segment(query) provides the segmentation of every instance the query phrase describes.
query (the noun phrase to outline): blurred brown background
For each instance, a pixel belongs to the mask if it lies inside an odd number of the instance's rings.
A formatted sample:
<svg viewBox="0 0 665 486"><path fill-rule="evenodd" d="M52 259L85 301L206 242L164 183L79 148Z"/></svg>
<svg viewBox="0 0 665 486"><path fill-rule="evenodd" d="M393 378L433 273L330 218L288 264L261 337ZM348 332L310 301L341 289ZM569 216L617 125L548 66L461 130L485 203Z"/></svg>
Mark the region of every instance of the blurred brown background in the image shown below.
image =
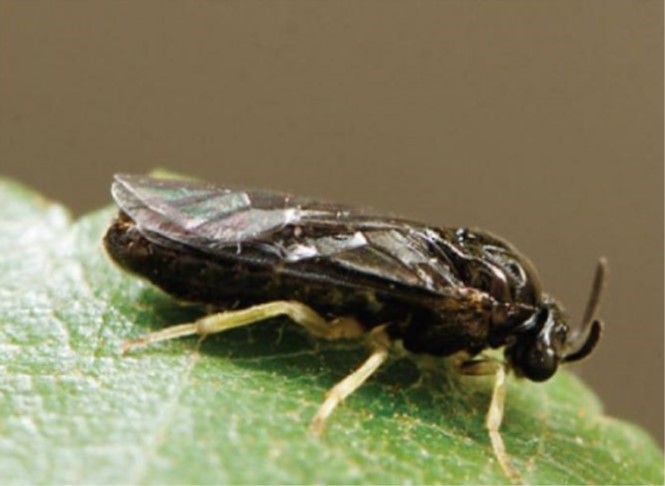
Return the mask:
<svg viewBox="0 0 665 486"><path fill-rule="evenodd" d="M535 261L548 289L565 303L575 323L580 318L590 287L593 268L599 255L607 255L612 269L602 313L608 325L603 343L581 372L603 398L609 413L644 425L663 443L663 3L652 1L368 1L206 1L0 1L0 173L16 178L71 207L78 214L110 203L109 186L113 172L145 172L157 166L223 183L275 188L381 209L440 225L469 225L490 229L512 241Z"/></svg>

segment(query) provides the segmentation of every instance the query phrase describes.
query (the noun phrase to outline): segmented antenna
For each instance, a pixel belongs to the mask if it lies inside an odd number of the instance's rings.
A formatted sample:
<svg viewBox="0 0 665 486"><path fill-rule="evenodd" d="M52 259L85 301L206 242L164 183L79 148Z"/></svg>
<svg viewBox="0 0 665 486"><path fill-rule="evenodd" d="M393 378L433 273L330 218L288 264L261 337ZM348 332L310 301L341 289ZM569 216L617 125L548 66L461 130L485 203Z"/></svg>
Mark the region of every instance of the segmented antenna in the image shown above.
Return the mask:
<svg viewBox="0 0 665 486"><path fill-rule="evenodd" d="M591 293L586 308L580 328L575 338L573 338L570 346L573 350L564 357L563 361L568 362L577 361L589 355L599 341L603 328L603 324L601 320L594 318L600 306L600 301L606 280L607 270L607 261L604 257L599 260L593 280Z"/></svg>

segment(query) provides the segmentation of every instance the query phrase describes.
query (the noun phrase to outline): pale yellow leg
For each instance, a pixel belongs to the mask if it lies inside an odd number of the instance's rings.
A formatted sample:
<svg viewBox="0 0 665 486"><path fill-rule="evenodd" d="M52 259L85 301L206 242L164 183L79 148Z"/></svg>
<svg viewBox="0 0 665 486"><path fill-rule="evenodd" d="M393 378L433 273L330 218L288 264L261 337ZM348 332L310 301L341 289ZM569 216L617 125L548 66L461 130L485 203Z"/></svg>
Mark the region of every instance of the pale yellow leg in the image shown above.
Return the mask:
<svg viewBox="0 0 665 486"><path fill-rule="evenodd" d="M390 342L388 337L385 332L383 327L378 327L369 336L372 352L365 362L357 369L329 390L324 401L319 408L311 423L310 428L311 432L316 435L320 435L323 431L325 422L339 404L347 397L360 387L387 359Z"/></svg>
<svg viewBox="0 0 665 486"><path fill-rule="evenodd" d="M342 318L329 322L308 306L295 301L274 301L245 309L222 312L203 317L194 322L169 327L123 343L122 349L123 353L135 348L144 346L161 341L194 335L204 336L255 323L264 320L282 315L288 316L292 320L304 327L315 336L330 339L358 337L364 332L362 328L353 318Z"/></svg>
<svg viewBox="0 0 665 486"><path fill-rule="evenodd" d="M503 417L506 392L506 368L505 364L499 361L489 360L468 361L460 365L460 370L463 374L472 375L495 375L493 391L491 401L488 412L486 416L486 424L494 453L505 475L514 482L523 483L521 475L512 465L501 435L499 431Z"/></svg>
<svg viewBox="0 0 665 486"><path fill-rule="evenodd" d="M283 314L304 327L315 336L330 340L348 338L356 338L364 335L366 330L352 317L342 317L329 322L308 306L294 301L274 301L244 309L223 312L207 316L193 322L169 327L124 343L122 347L123 352L158 342L193 335L204 336L251 324ZM327 393L326 398L320 407L311 424L311 431L318 436L323 430L325 421L339 404L365 382L387 359L390 341L382 325L371 331L368 337L373 350L366 361L356 370L336 385Z"/></svg>

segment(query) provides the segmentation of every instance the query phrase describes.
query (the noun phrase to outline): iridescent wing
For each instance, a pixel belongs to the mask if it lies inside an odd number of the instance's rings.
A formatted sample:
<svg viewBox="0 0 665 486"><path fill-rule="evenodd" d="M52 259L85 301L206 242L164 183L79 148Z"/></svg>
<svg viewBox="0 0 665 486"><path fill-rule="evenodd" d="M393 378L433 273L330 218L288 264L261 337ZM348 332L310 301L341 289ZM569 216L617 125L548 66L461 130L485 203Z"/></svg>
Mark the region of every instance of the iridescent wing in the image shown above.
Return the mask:
<svg viewBox="0 0 665 486"><path fill-rule="evenodd" d="M135 223L145 237L159 244L178 243L213 255L233 252L239 256L250 252L284 268L302 269L310 273L319 266L321 271L332 266L347 273L354 273L382 281L384 286L401 285L437 293L449 293L452 287L459 287L460 281L454 269L435 244L438 235L424 225L373 213L369 211L274 192L235 190L197 182L168 180L136 175L117 175L111 191L119 206Z"/></svg>

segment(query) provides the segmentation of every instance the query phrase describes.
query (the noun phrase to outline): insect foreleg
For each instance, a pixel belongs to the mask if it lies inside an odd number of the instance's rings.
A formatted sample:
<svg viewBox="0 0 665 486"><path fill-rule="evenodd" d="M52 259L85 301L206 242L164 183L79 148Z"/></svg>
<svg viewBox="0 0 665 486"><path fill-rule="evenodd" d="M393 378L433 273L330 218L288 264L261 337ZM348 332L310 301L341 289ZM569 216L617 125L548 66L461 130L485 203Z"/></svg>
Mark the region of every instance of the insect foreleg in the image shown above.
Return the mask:
<svg viewBox="0 0 665 486"><path fill-rule="evenodd" d="M319 435L323 432L324 426L326 420L340 403L357 389L387 360L390 343L389 339L384 329L384 326L380 326L372 331L369 336L370 343L372 347L372 352L362 365L328 391L325 399L319 408L310 425L310 431L315 435Z"/></svg>
<svg viewBox="0 0 665 486"><path fill-rule="evenodd" d="M489 358L487 359L473 360L464 362L459 365L460 372L466 375L495 375L494 383L491 401L486 417L486 425L494 453L505 475L514 482L523 483L522 478L518 471L512 466L501 435L499 431L503 417L506 392L506 366L503 362Z"/></svg>
<svg viewBox="0 0 665 486"><path fill-rule="evenodd" d="M203 317L193 322L169 327L133 340L126 341L121 348L123 352L161 341L194 335L203 336L223 332L230 329L240 327L271 318L284 315L304 327L315 336L330 339L335 339L356 337L362 334L362 329L356 321L350 318L342 318L329 322L310 307L298 302L290 301L275 301L239 310L227 311Z"/></svg>

